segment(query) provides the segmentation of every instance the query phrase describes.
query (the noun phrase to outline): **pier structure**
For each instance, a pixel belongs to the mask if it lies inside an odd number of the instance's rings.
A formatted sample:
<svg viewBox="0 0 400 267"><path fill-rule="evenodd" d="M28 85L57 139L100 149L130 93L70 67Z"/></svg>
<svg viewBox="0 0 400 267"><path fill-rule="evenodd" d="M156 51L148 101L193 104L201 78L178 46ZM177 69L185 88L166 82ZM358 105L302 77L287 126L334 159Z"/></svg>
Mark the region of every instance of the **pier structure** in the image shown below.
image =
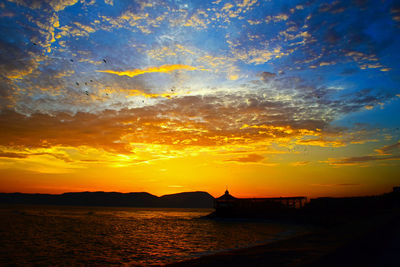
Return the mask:
<svg viewBox="0 0 400 267"><path fill-rule="evenodd" d="M300 209L304 207L308 198L302 196L290 197L266 198L239 198L233 197L227 189L224 194L220 197L215 199L214 206L216 210L217 215L226 216L239 216L262 217L273 217L283 215L294 210Z"/></svg>

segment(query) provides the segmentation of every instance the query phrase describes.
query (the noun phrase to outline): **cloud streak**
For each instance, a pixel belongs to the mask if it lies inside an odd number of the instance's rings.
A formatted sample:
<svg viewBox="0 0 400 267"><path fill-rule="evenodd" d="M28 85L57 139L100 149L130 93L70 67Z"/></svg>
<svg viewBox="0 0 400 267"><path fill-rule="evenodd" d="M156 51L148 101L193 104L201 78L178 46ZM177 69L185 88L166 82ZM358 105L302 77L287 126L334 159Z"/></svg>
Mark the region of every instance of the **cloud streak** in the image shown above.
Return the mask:
<svg viewBox="0 0 400 267"><path fill-rule="evenodd" d="M348 166L354 165L358 165L376 161L383 161L396 160L400 160L400 155L395 155L393 156L368 156L352 157L337 159L328 159L327 163L331 165L341 166L350 165Z"/></svg>
<svg viewBox="0 0 400 267"><path fill-rule="evenodd" d="M149 73L167 73L179 70L191 71L198 70L202 71L206 71L206 69L180 64L177 64L173 65L164 65L156 67L150 67L143 69L135 69L123 71L105 70L99 70L96 72L115 74L119 76L124 76L133 77L144 74Z"/></svg>
<svg viewBox="0 0 400 267"><path fill-rule="evenodd" d="M252 163L261 162L264 158L264 156L256 154L250 154L243 157L240 157L228 159L225 161L231 161L243 163Z"/></svg>

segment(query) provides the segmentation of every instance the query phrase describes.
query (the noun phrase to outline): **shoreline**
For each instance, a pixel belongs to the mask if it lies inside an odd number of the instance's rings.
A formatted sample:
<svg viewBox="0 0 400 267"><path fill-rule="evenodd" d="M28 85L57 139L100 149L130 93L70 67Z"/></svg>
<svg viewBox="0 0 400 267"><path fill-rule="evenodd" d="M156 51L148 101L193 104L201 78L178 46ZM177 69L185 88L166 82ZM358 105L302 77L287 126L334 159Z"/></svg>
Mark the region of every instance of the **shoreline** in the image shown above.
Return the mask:
<svg viewBox="0 0 400 267"><path fill-rule="evenodd" d="M400 241L400 227L397 223L400 218L400 210L393 210L383 212L377 216L370 216L367 218L354 220L330 227L322 227L313 231L286 239L251 247L231 250L217 253L183 261L163 265L169 267L192 266L380 266L381 262L385 261L386 266L396 266L393 261L397 258L389 252L392 246Z"/></svg>

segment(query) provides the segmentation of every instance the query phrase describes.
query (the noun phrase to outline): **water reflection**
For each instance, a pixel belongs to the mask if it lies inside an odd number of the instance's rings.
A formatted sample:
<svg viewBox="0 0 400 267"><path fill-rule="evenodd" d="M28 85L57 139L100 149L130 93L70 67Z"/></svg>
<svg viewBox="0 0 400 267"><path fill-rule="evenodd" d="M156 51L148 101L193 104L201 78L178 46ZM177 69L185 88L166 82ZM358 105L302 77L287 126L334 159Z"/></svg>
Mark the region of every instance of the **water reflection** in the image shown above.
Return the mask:
<svg viewBox="0 0 400 267"><path fill-rule="evenodd" d="M36 207L0 208L1 221L0 228L4 248L0 253L1 262L13 262L17 264L124 264L137 264L141 265L160 264L182 260L218 251L251 245L263 242L276 240L303 230L299 226L274 224L266 222L238 221L217 221L199 218L207 214L211 210L197 209L169 209L74 207L43 207Z"/></svg>

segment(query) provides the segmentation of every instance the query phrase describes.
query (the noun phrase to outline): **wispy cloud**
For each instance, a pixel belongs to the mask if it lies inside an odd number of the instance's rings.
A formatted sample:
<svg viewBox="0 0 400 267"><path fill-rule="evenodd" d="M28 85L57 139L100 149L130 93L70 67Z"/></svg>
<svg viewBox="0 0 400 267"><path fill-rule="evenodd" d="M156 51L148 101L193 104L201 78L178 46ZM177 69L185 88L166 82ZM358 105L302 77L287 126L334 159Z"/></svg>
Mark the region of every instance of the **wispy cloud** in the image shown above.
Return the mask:
<svg viewBox="0 0 400 267"><path fill-rule="evenodd" d="M101 72L106 73L115 74L119 76L126 76L133 77L144 74L149 73L167 73L179 70L193 71L194 70L206 71L206 69L180 64L176 64L174 65L164 65L156 67L150 67L143 69L135 69L123 71L105 70L97 70L97 72Z"/></svg>
<svg viewBox="0 0 400 267"><path fill-rule="evenodd" d="M326 187L335 187L350 186L359 186L362 184L352 183L343 183L341 184L311 184L311 186Z"/></svg>
<svg viewBox="0 0 400 267"><path fill-rule="evenodd" d="M399 154L400 152L400 142L397 142L397 143L385 146L381 148L376 149L375 151L380 155L392 155L394 153Z"/></svg>
<svg viewBox="0 0 400 267"><path fill-rule="evenodd" d="M292 166L304 166L310 164L310 161L299 161L291 163Z"/></svg>
<svg viewBox="0 0 400 267"><path fill-rule="evenodd" d="M327 162L326 160L325 163L327 163L330 165L342 166L347 165L358 165L376 161L377 161L400 160L400 155L395 155L397 156L365 156L355 157L341 158L337 159L329 158Z"/></svg>
<svg viewBox="0 0 400 267"><path fill-rule="evenodd" d="M264 156L256 154L250 154L243 157L232 158L225 161L232 161L244 163L253 163L262 161L264 158Z"/></svg>

